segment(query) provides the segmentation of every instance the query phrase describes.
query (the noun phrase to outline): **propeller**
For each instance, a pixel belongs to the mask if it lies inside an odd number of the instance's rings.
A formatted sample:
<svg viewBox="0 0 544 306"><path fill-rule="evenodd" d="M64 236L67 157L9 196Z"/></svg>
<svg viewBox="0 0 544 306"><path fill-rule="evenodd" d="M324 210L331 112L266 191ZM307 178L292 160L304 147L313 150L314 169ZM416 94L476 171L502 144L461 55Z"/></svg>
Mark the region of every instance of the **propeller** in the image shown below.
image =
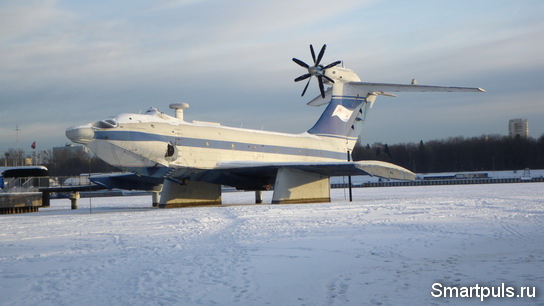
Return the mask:
<svg viewBox="0 0 544 306"><path fill-rule="evenodd" d="M334 80L330 78L325 75L325 70L329 68L333 67L341 63L341 61L336 61L328 65L324 66L320 64L326 48L326 44L324 44L316 58L313 46L310 43L310 49L314 65L310 66L304 62L296 58L292 58L293 61L302 67L307 69L308 73L302 75L296 78L294 81L297 82L308 79L301 96L304 96L310 82L312 76L316 76L318 80L318 83L322 98L325 98L325 92L323 82L323 78L329 82L334 83Z"/></svg>

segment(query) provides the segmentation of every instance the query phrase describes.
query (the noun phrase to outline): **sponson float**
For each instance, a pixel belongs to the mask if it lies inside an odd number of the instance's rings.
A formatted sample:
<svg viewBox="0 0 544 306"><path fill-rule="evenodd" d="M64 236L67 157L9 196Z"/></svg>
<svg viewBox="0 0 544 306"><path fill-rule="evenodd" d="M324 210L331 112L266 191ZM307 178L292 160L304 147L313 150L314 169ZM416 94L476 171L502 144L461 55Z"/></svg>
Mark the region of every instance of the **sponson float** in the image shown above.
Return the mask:
<svg viewBox="0 0 544 306"><path fill-rule="evenodd" d="M299 135L229 127L207 122L188 122L183 119L183 111L190 106L184 103L170 105L176 112L176 116L172 117L153 108L142 114L123 114L90 124L68 128L65 135L74 142L86 145L94 154L108 163L127 172L123 174L93 177L92 181L107 188L162 190L158 206L166 207L201 204L221 204L221 184L243 190L255 190L257 203L261 200L260 191L274 188L272 203L330 202L330 176L370 175L399 180L414 180L416 175L408 170L393 164L376 161L349 162L348 157L356 142L368 111L379 95L394 96L393 92L484 92L479 88L429 86L410 84L391 84L362 82L353 71L337 66L342 62L336 61L328 65L320 65L326 46L324 45L317 56L310 44L313 66L293 57L294 62L306 69L306 73L296 78L296 82L308 79L303 91L304 96L312 77L316 77L321 94L307 104L314 106L327 105L324 111L313 127Z"/></svg>

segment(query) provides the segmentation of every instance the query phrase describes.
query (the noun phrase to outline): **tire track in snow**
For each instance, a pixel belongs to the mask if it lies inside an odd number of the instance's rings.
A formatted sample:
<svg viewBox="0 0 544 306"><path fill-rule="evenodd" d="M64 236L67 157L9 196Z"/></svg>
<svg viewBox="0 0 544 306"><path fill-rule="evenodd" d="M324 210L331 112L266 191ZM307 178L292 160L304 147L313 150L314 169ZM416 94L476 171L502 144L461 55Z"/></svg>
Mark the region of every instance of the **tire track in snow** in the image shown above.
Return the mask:
<svg viewBox="0 0 544 306"><path fill-rule="evenodd" d="M516 229L515 230L514 226L505 221L504 220L503 218L499 217L495 214L493 217L499 224L504 231L518 239L524 240L527 241L528 239L525 235L521 233Z"/></svg>

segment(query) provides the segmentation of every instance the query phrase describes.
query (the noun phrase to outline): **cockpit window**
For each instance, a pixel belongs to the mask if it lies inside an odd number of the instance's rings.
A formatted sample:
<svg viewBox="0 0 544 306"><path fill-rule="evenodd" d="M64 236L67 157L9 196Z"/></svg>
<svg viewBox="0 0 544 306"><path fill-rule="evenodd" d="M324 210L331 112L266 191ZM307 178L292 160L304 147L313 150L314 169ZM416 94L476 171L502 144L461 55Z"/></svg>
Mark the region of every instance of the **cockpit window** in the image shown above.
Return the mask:
<svg viewBox="0 0 544 306"><path fill-rule="evenodd" d="M114 128L118 126L117 122L113 119L105 119L107 120L102 120L97 122L93 124L93 127L100 128Z"/></svg>

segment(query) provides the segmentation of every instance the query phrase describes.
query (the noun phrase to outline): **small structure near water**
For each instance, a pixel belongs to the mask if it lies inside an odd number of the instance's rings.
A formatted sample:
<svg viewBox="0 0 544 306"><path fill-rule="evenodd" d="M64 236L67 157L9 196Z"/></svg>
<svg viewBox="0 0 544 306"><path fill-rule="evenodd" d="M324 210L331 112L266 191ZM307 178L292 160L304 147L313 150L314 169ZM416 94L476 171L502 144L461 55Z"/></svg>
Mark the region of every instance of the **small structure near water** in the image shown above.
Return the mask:
<svg viewBox="0 0 544 306"><path fill-rule="evenodd" d="M48 168L41 166L26 166L24 167L6 167L0 169L1 176L0 179L0 214L9 214L33 212L37 212L39 207L49 206L49 199L42 193L38 191L38 187L43 186L49 186Z"/></svg>
<svg viewBox="0 0 544 306"><path fill-rule="evenodd" d="M33 212L37 212L38 208L42 206L42 192L24 192L22 193L0 193L0 214L11 214Z"/></svg>

